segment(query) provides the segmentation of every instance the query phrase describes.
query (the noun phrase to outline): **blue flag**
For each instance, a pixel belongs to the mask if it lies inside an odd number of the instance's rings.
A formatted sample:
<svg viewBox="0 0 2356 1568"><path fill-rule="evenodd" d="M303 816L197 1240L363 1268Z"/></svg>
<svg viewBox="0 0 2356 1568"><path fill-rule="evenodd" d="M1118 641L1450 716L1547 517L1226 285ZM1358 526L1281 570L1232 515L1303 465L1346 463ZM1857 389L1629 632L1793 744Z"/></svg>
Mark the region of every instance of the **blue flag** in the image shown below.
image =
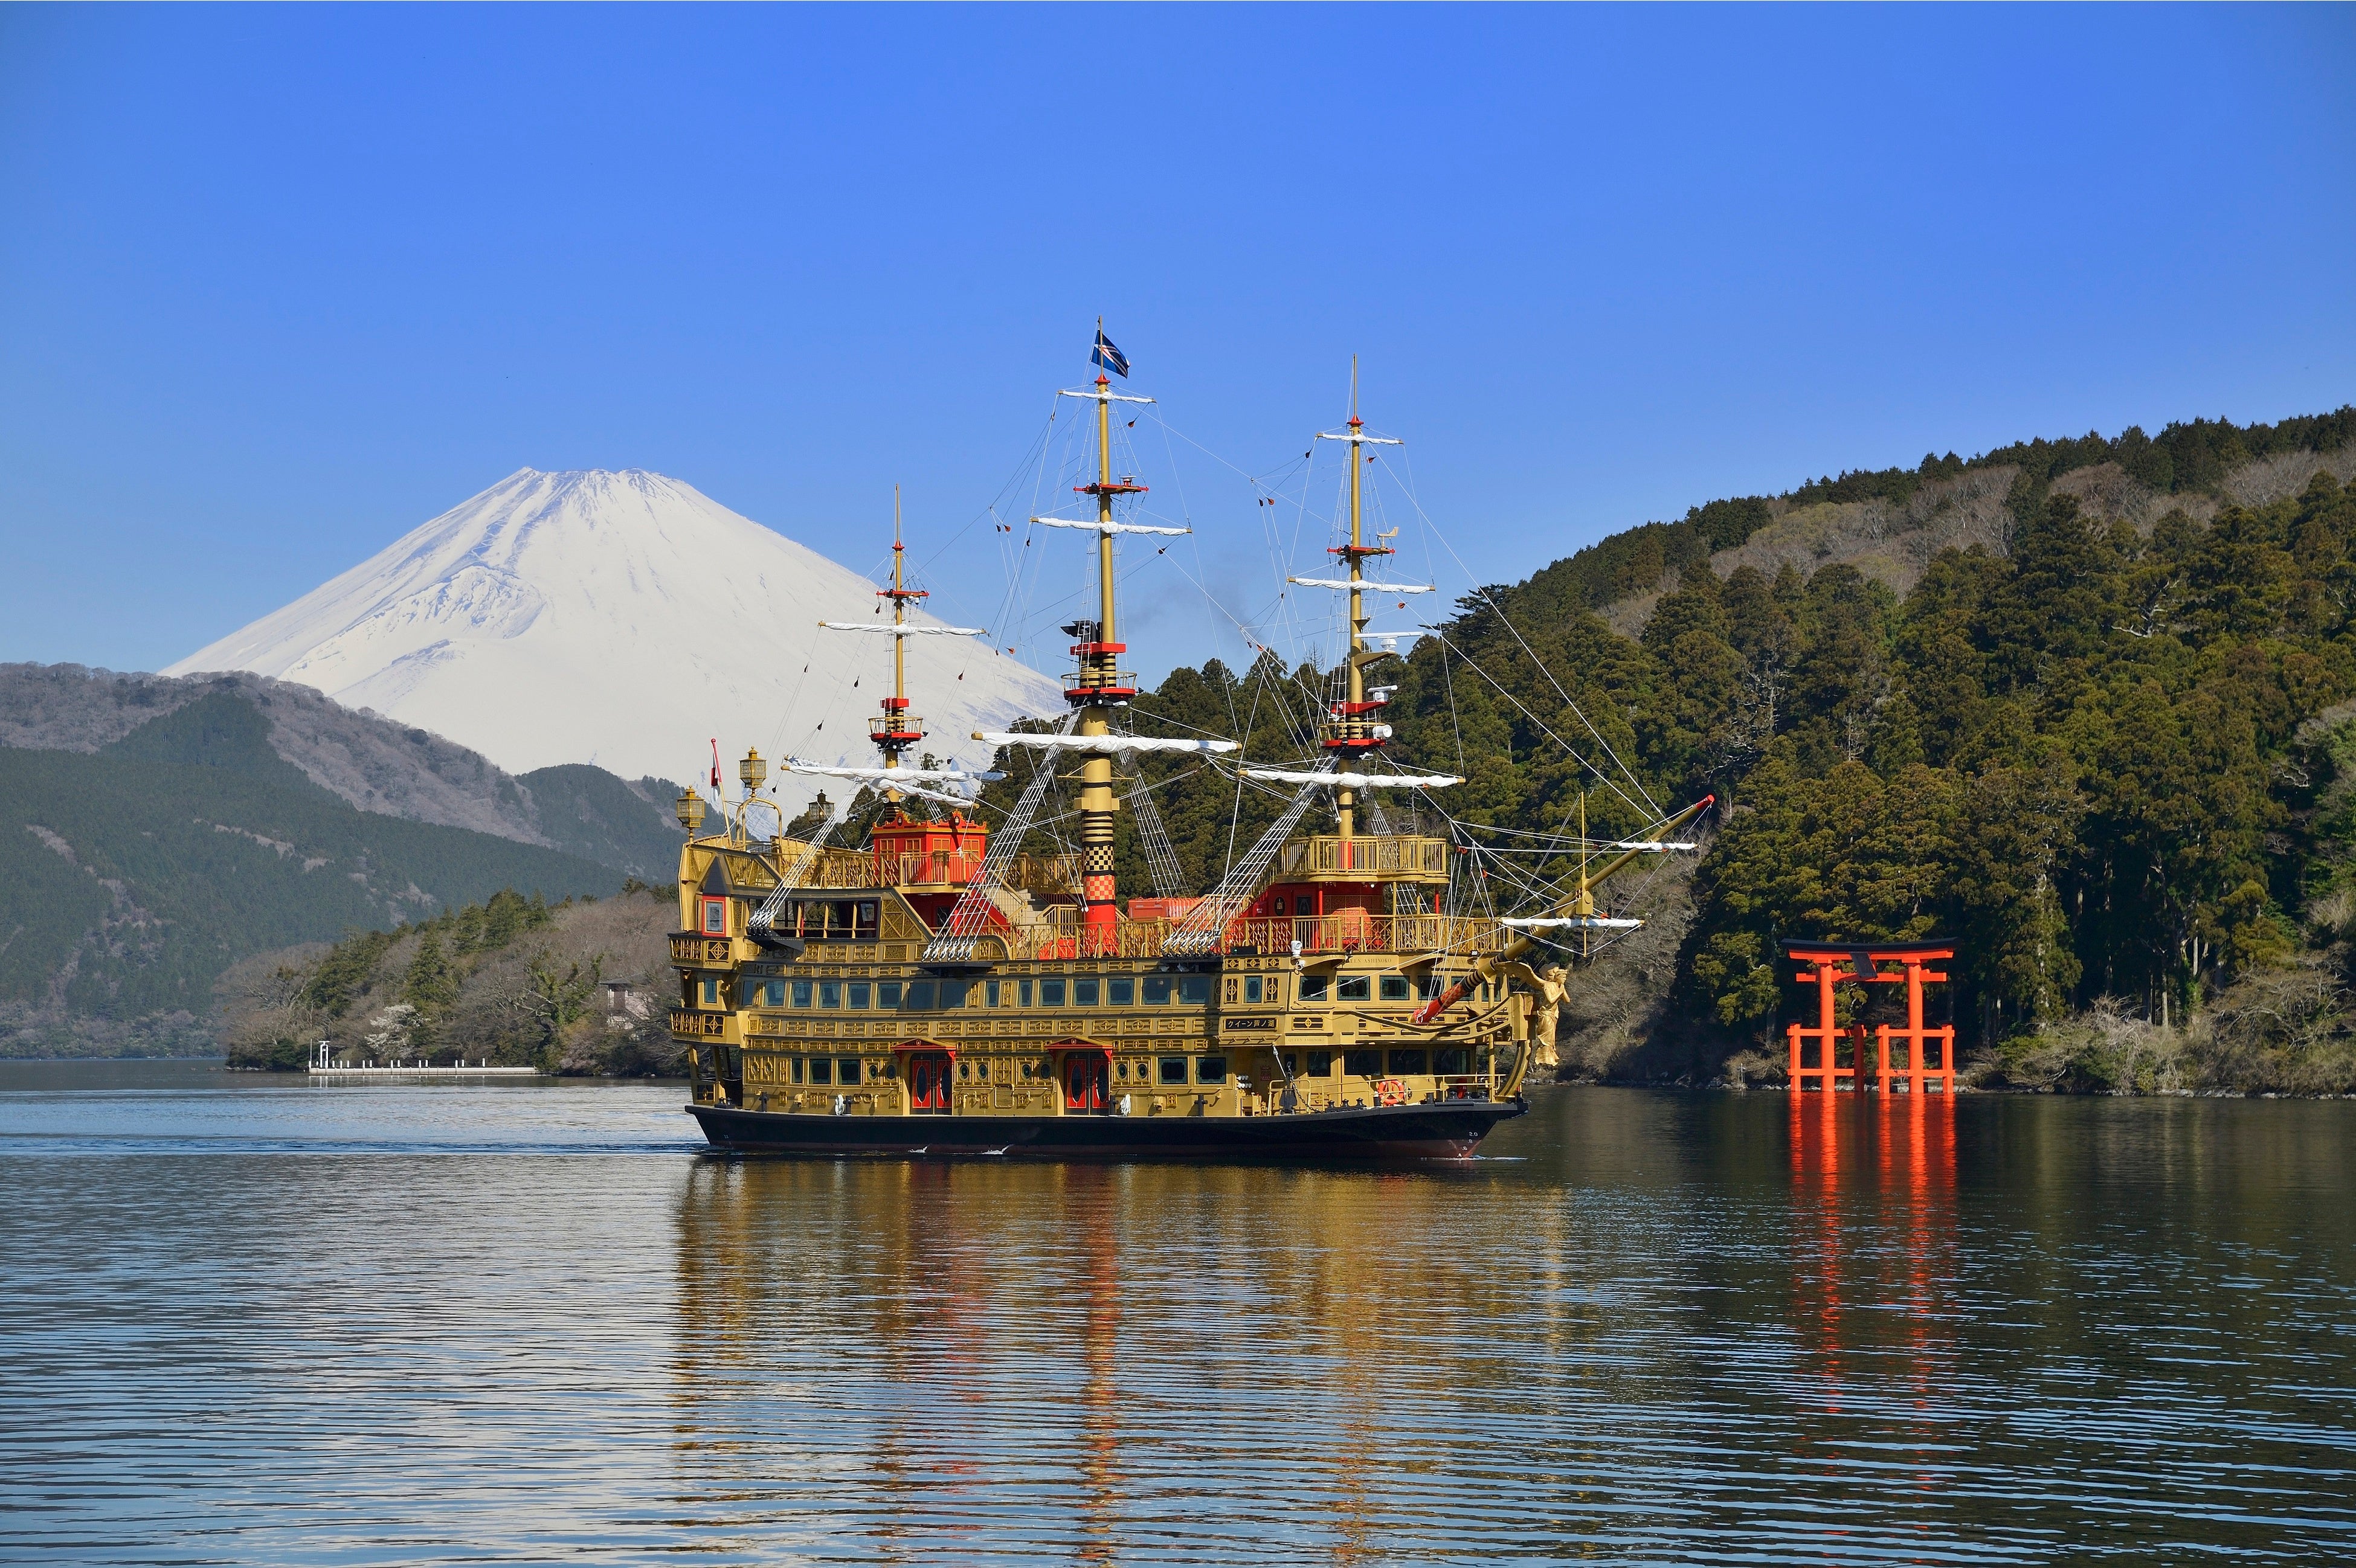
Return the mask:
<svg viewBox="0 0 2356 1568"><path fill-rule="evenodd" d="M1100 325L1097 331L1092 363L1126 379L1130 373L1129 363L1125 357L1105 335Z"/></svg>

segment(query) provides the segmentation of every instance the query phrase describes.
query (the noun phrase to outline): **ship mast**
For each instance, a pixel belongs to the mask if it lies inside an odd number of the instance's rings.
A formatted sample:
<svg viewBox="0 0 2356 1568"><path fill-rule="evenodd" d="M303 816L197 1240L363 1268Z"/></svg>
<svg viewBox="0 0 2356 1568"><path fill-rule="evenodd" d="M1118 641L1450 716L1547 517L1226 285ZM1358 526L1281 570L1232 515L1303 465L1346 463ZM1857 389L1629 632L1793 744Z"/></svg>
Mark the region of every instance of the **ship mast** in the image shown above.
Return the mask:
<svg viewBox="0 0 2356 1568"><path fill-rule="evenodd" d="M1146 487L1113 478L1110 455L1110 378L1101 370L1097 379L1098 469L1096 484L1080 488L1097 499L1098 615L1095 623L1078 622L1070 626L1080 667L1076 688L1066 695L1080 708L1076 731L1086 738L1110 735L1113 697L1130 694L1114 666L1126 645L1116 640L1113 507L1116 496L1141 492ZM1080 768L1080 837L1086 923L1108 929L1118 921L1114 846L1118 798L1114 792L1113 758L1105 751L1089 751Z"/></svg>
<svg viewBox="0 0 2356 1568"><path fill-rule="evenodd" d="M878 591L878 596L891 600L893 611L894 694L882 701L882 717L870 720L871 739L883 754L884 770L898 770L902 752L924 740L921 720L907 712L910 703L906 692L906 649L905 615L908 601L928 597L925 592L909 590L905 585L905 548L902 537L901 487L895 483L892 587ZM898 790L886 786L883 792L886 801L897 806L903 797Z"/></svg>
<svg viewBox="0 0 2356 1568"><path fill-rule="evenodd" d="M1357 359L1352 357L1351 404L1346 431L1339 434L1320 433L1320 439L1341 440L1348 444L1348 542L1329 551L1344 558L1347 568L1349 641L1343 700L1332 710L1325 748L1339 752L1345 766L1377 751L1387 737L1387 728L1376 726L1371 718L1385 703L1367 700L1364 671L1365 666L1388 655L1367 650L1364 633L1369 619L1364 605L1364 563L1367 558L1394 553L1387 545L1366 546L1363 533L1363 464L1369 460L1360 450L1367 444L1400 444L1397 440L1366 435L1357 405ZM1355 833L1356 789L1345 786L1336 790L1337 833L1345 866L1354 859L1350 844Z"/></svg>

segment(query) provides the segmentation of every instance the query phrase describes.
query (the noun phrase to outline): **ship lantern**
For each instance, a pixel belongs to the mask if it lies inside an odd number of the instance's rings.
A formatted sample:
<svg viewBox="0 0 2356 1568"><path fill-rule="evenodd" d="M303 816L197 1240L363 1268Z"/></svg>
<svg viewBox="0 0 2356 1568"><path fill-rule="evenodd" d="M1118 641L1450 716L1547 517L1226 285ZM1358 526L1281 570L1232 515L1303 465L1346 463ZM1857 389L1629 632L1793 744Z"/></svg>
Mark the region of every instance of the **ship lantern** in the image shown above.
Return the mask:
<svg viewBox="0 0 2356 1568"><path fill-rule="evenodd" d="M749 749L745 756L739 762L738 773L746 795L751 795L758 790L766 780L767 764L758 752L756 746Z"/></svg>
<svg viewBox="0 0 2356 1568"><path fill-rule="evenodd" d="M706 814L706 805L693 787L690 785L675 803L675 815L682 827L690 836L693 836L701 827Z"/></svg>

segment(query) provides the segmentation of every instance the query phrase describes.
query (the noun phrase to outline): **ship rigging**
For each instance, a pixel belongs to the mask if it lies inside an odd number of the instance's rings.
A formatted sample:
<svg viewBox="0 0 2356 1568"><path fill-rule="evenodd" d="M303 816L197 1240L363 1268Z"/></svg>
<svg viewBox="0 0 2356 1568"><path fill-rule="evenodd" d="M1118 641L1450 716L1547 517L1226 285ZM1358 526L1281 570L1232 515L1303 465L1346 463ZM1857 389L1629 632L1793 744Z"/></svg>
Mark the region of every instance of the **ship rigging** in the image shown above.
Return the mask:
<svg viewBox="0 0 2356 1568"><path fill-rule="evenodd" d="M1346 424L1317 434L1348 459L1328 575L1284 575L1285 584L1341 596L1344 644L1298 757L1247 756L1245 736L1139 732L1140 688L1118 630L1120 541L1187 537L1192 522L1146 521L1135 510L1149 488L1115 464L1115 410L1156 406L1111 384L1130 368L1098 327L1092 383L1057 393L1093 415L1088 468L1068 487L1085 515L1029 509L1032 528L1093 533L1093 613L1070 620L1065 712L1051 722L971 734L1007 760L992 771L905 761L926 736L906 693L910 642L980 630L915 623L896 490L888 623L823 623L829 632L890 635L894 681L869 731L880 767L787 760L787 772L852 781L882 800L864 847L830 848L838 814L798 840L752 827L767 773L756 750L739 767L744 790L709 836L697 793L682 795L681 928L671 943L682 986L671 1029L691 1052L695 1115L716 1147L765 1151L1308 1157L1462 1157L1525 1104L1520 1094L1562 993L1561 972L1526 963L1541 946L1587 958L1642 922L1601 905L1597 890L1629 867L1694 845L1673 835L1709 809L1708 798L1601 842L1588 839L1582 793L1576 835L1452 820L1440 803L1465 779L1391 761L1398 633L1370 634L1370 595L1420 596L1434 584L1397 581L1395 528L1367 536L1365 469L1399 439L1370 432L1359 413L1355 361ZM1226 861L1215 885L1193 895L1156 806L1146 758L1213 769L1235 792ZM1050 794L1075 785L1076 852L1025 855ZM1119 886L1116 846L1124 806L1156 886L1152 896ZM992 826L969 788L1001 778L1027 755L1029 778ZM1237 844L1245 791L1268 791L1282 806L1246 847ZM1623 782L1592 769L1622 800L1650 799L1622 766ZM1404 791L1415 806L1400 832L1380 798ZM1512 913L1494 907L1492 883L1520 891Z"/></svg>

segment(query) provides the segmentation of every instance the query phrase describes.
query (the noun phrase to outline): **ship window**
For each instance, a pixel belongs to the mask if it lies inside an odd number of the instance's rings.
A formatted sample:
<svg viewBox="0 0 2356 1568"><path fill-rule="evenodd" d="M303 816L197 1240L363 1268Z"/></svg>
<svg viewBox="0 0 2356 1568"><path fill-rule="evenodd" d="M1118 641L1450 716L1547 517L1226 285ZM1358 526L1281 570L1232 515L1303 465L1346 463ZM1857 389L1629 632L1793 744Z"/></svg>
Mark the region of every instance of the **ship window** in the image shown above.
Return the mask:
<svg viewBox="0 0 2356 1568"><path fill-rule="evenodd" d="M1112 978L1108 985L1110 1005L1126 1006L1133 1005L1135 1000L1135 982L1133 977L1121 976Z"/></svg>
<svg viewBox="0 0 2356 1568"><path fill-rule="evenodd" d="M803 1058L796 1056L789 1059L789 1067L790 1082L797 1083L804 1083L805 1072L805 1062Z"/></svg>
<svg viewBox="0 0 2356 1568"><path fill-rule="evenodd" d="M1151 976L1143 979L1143 1002L1148 1005L1163 1005L1169 1001L1171 993L1171 982L1167 976Z"/></svg>
<svg viewBox="0 0 2356 1568"><path fill-rule="evenodd" d="M854 1009L865 1009L871 1007L872 988L868 983L854 982L848 986L848 1006Z"/></svg>
<svg viewBox="0 0 2356 1568"><path fill-rule="evenodd" d="M1224 1055L1201 1057L1196 1060L1196 1082L1203 1084L1215 1084L1224 1083L1227 1075L1227 1060Z"/></svg>
<svg viewBox="0 0 2356 1568"><path fill-rule="evenodd" d="M1331 976L1323 974L1302 974L1299 983L1299 999L1304 1003L1324 1003L1327 999Z"/></svg>
<svg viewBox="0 0 2356 1568"><path fill-rule="evenodd" d="M1091 976L1076 979L1073 984L1075 1005L1082 1007L1094 1007L1099 1005L1101 984L1098 978Z"/></svg>
<svg viewBox="0 0 2356 1568"><path fill-rule="evenodd" d="M1470 1072L1470 1051L1464 1048L1441 1049L1434 1053L1434 1072L1443 1075L1462 1075Z"/></svg>
<svg viewBox="0 0 2356 1568"><path fill-rule="evenodd" d="M986 981L984 987L986 1006L994 1008L1001 1005L1001 983L996 980Z"/></svg>
<svg viewBox="0 0 2356 1568"><path fill-rule="evenodd" d="M782 1008L785 1004L786 981L772 979L764 984L764 1004L770 1008Z"/></svg>
<svg viewBox="0 0 2356 1568"><path fill-rule="evenodd" d="M914 1010L931 1010L935 1004L935 984L927 980L909 983L906 992L906 1007Z"/></svg>
<svg viewBox="0 0 2356 1568"><path fill-rule="evenodd" d="M831 1060L820 1057L809 1058L809 1083L819 1086L831 1083Z"/></svg>
<svg viewBox="0 0 2356 1568"><path fill-rule="evenodd" d="M856 1085L861 1080L860 1069L861 1063L859 1058L836 1059L837 1083L847 1085Z"/></svg>
<svg viewBox="0 0 2356 1568"><path fill-rule="evenodd" d="M1028 1007L1033 1004L1033 982L1028 978L1023 978L1018 982L1019 1005Z"/></svg>
<svg viewBox="0 0 2356 1568"><path fill-rule="evenodd" d="M1262 976L1256 975L1245 976L1243 989L1244 1000L1248 1003L1258 1003L1264 1000L1264 981Z"/></svg>
<svg viewBox="0 0 2356 1568"><path fill-rule="evenodd" d="M939 1006L944 1008L962 1008L966 1003L969 983L963 981L945 980L939 983Z"/></svg>
<svg viewBox="0 0 2356 1568"><path fill-rule="evenodd" d="M1436 970L1429 970L1417 977L1416 991L1418 1000L1432 1000L1439 995L1443 987L1441 980Z"/></svg>
<svg viewBox="0 0 2356 1568"><path fill-rule="evenodd" d="M1313 1051L1307 1053L1307 1075L1312 1077L1326 1077L1332 1075L1333 1067L1333 1053L1330 1051Z"/></svg>
<svg viewBox="0 0 2356 1568"><path fill-rule="evenodd" d="M1344 1053L1344 1068L1347 1075L1371 1079L1379 1076L1381 1072L1381 1052L1374 1051L1351 1051Z"/></svg>
<svg viewBox="0 0 2356 1568"><path fill-rule="evenodd" d="M727 900L723 898L703 898L701 901L701 930L706 935L726 935L728 931Z"/></svg>
<svg viewBox="0 0 2356 1568"><path fill-rule="evenodd" d="M1340 1001L1365 1001L1371 999L1371 977L1366 976L1340 976L1336 988L1336 999Z"/></svg>
<svg viewBox="0 0 2356 1568"><path fill-rule="evenodd" d="M1180 1000L1183 1004L1197 1006L1208 1004L1211 995L1211 982L1208 976L1190 976L1182 978L1179 983Z"/></svg>
<svg viewBox="0 0 2356 1568"><path fill-rule="evenodd" d="M1408 976L1397 975L1386 975L1380 978L1379 995L1382 1001L1404 1001L1410 998Z"/></svg>
<svg viewBox="0 0 2356 1568"><path fill-rule="evenodd" d="M1288 900L1281 895L1273 899L1270 907L1275 915L1281 916L1288 913Z"/></svg>
<svg viewBox="0 0 2356 1568"><path fill-rule="evenodd" d="M878 1007L889 1009L896 1009L902 1005L903 987L899 982L887 982L878 985Z"/></svg>
<svg viewBox="0 0 2356 1568"><path fill-rule="evenodd" d="M792 998L791 1005L797 1008L809 1008L812 1004L813 983L809 981L794 981L791 986Z"/></svg>
<svg viewBox="0 0 2356 1568"><path fill-rule="evenodd" d="M1420 1049L1391 1051L1388 1055L1388 1065L1393 1075L1420 1074L1426 1072L1426 1052Z"/></svg>
<svg viewBox="0 0 2356 1568"><path fill-rule="evenodd" d="M878 923L878 904L873 901L862 901L856 905L856 926L853 933L856 939L872 941L877 933Z"/></svg>
<svg viewBox="0 0 2356 1568"><path fill-rule="evenodd" d="M1159 1082L1163 1084L1183 1084L1187 1080L1187 1064L1185 1059L1179 1057L1164 1057L1159 1059L1158 1067Z"/></svg>
<svg viewBox="0 0 2356 1568"><path fill-rule="evenodd" d="M1042 978L1039 984L1040 1006L1051 1008L1060 1008L1066 1004L1066 985L1064 979L1058 978Z"/></svg>
<svg viewBox="0 0 2356 1568"><path fill-rule="evenodd" d="M826 981L819 983L819 1006L823 1008L840 1008L842 1004L842 987L840 982Z"/></svg>

